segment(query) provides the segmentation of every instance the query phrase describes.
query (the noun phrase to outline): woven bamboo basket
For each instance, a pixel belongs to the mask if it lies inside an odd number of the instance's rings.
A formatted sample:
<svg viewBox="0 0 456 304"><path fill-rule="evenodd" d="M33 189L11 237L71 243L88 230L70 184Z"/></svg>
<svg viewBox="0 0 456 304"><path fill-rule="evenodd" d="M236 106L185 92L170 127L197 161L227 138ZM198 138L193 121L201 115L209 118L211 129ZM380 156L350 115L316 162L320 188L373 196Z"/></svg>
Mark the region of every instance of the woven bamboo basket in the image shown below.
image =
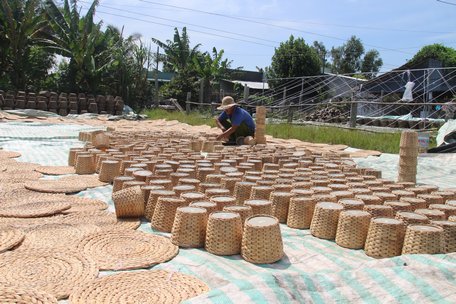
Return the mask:
<svg viewBox="0 0 456 304"><path fill-rule="evenodd" d="M181 207L177 208L175 218L172 229L172 234L171 239L172 243L180 247L189 248L199 248L204 247L206 232L208 214L206 209L195 207Z"/></svg>
<svg viewBox="0 0 456 304"><path fill-rule="evenodd" d="M83 150L80 148L70 148L69 153L68 162L68 166L75 166L76 157L76 153L78 152L82 152Z"/></svg>
<svg viewBox="0 0 456 304"><path fill-rule="evenodd" d="M446 203L447 205L454 206L456 207L456 200L447 200Z"/></svg>
<svg viewBox="0 0 456 304"><path fill-rule="evenodd" d="M385 258L397 256L401 254L404 240L405 230L404 223L400 220L388 218L373 218L370 223L364 249L366 254L369 256L377 258Z"/></svg>
<svg viewBox="0 0 456 304"><path fill-rule="evenodd" d="M291 228L298 229L309 229L310 227L316 203L316 201L310 197L295 196L291 198L289 206L287 221L287 226Z"/></svg>
<svg viewBox="0 0 456 304"><path fill-rule="evenodd" d="M392 207L391 206L379 205L364 205L363 210L370 213L373 218L378 217L393 218L394 216L394 211Z"/></svg>
<svg viewBox="0 0 456 304"><path fill-rule="evenodd" d="M198 188L199 192L205 193L207 191L205 190L211 189L222 188L221 184L217 183L210 183L206 182L204 183L200 183Z"/></svg>
<svg viewBox="0 0 456 304"><path fill-rule="evenodd" d="M175 192L177 197L180 197L182 193L195 192L196 190L195 186L191 185L178 185L174 187L171 190Z"/></svg>
<svg viewBox="0 0 456 304"><path fill-rule="evenodd" d="M332 194L332 189L328 187L322 186L313 186L315 187L311 187L310 190L314 191L315 194ZM336 198L337 200L337 197Z"/></svg>
<svg viewBox="0 0 456 304"><path fill-rule="evenodd" d="M196 187L197 188L199 188L199 184L202 182L198 179L192 178L182 178L180 179L179 180L179 185L192 185Z"/></svg>
<svg viewBox="0 0 456 304"><path fill-rule="evenodd" d="M406 197L413 198L416 196L414 192L405 190L392 190L391 193L396 195L399 199L404 198L408 198Z"/></svg>
<svg viewBox="0 0 456 304"><path fill-rule="evenodd" d="M189 206L193 207L202 208L206 210L208 216L213 212L217 211L217 204L214 203L209 201L201 201L197 202L191 202Z"/></svg>
<svg viewBox="0 0 456 304"><path fill-rule="evenodd" d="M355 198L363 201L365 205L378 205L383 204L383 200L380 197L372 195L368 195L358 194L359 195L355 195Z"/></svg>
<svg viewBox="0 0 456 304"><path fill-rule="evenodd" d="M274 189L275 188L268 186L253 186L251 190L251 194L250 198L253 199L269 200L271 192L272 193Z"/></svg>
<svg viewBox="0 0 456 304"><path fill-rule="evenodd" d="M356 210L350 210L346 211L342 211L339 216L335 241L339 246L352 249L360 249L364 248L365 243L369 227L371 216L368 212L364 211Z"/></svg>
<svg viewBox="0 0 456 304"><path fill-rule="evenodd" d="M249 262L259 264L267 264L274 263L280 260L284 255L282 238L279 223L275 217L266 215L255 215L248 218L246 221L242 238L242 245L241 254L244 259Z"/></svg>
<svg viewBox="0 0 456 304"><path fill-rule="evenodd" d="M179 196L182 198L187 202L187 206L188 205L193 202L202 201L203 201L207 198L206 195L200 192L185 192L187 193L183 193Z"/></svg>
<svg viewBox="0 0 456 304"><path fill-rule="evenodd" d="M130 167L128 168L126 168L123 173L125 176L129 176L134 177L133 173L137 171L141 171L141 169L140 168Z"/></svg>
<svg viewBox="0 0 456 304"><path fill-rule="evenodd" d="M456 200L456 195L454 191L435 191L430 194L438 195L442 196L445 201L450 200Z"/></svg>
<svg viewBox="0 0 456 304"><path fill-rule="evenodd" d="M234 192L235 184L242 181L242 179L238 177L224 177L223 179L222 177L221 183L222 187L229 190L230 192L230 194Z"/></svg>
<svg viewBox="0 0 456 304"><path fill-rule="evenodd" d="M443 228L438 226L426 225L409 225L406 230L402 252L402 254L435 254L443 252Z"/></svg>
<svg viewBox="0 0 456 304"><path fill-rule="evenodd" d="M410 187L405 189L406 191L410 191L415 193L415 196L417 196L421 194L428 194L430 193L428 188L417 186L415 187Z"/></svg>
<svg viewBox="0 0 456 304"><path fill-rule="evenodd" d="M131 187L116 192L112 194L112 199L114 203L117 218L140 217L144 215L145 206L144 205L144 195L140 187Z"/></svg>
<svg viewBox="0 0 456 304"><path fill-rule="evenodd" d="M93 136L92 141L93 146L98 149L105 149L109 148L110 144L110 140L109 136L106 133L102 132L104 133L99 133Z"/></svg>
<svg viewBox="0 0 456 304"><path fill-rule="evenodd" d="M165 190L172 190L173 185L171 180L169 179L154 179L149 181L149 185L159 186L163 186Z"/></svg>
<svg viewBox="0 0 456 304"><path fill-rule="evenodd" d="M177 194L173 191L165 190L151 190L149 194L149 198L146 204L144 216L150 221L152 220L154 211L159 198L164 197L175 197L176 195Z"/></svg>
<svg viewBox="0 0 456 304"><path fill-rule="evenodd" d="M245 200L249 199L250 197L252 187L256 184L249 182L237 182L234 187L233 194L236 198L237 205L243 205Z"/></svg>
<svg viewBox="0 0 456 304"><path fill-rule="evenodd" d="M397 201L387 201L383 204L386 206L390 206L393 210L394 214L401 211L408 212L412 212L413 210L413 209L410 203L401 202Z"/></svg>
<svg viewBox="0 0 456 304"><path fill-rule="evenodd" d="M169 197L160 197L157 202L152 218L151 223L151 227L156 230L163 232L171 232L173 225L176 213L177 208L188 206L184 199L179 198Z"/></svg>
<svg viewBox="0 0 456 304"><path fill-rule="evenodd" d="M164 190L164 187L162 186L142 185L144 186L141 186L141 190L143 191L144 197L145 206L146 206L149 199L150 193L150 191L157 190Z"/></svg>
<svg viewBox="0 0 456 304"><path fill-rule="evenodd" d="M146 185L145 182L143 182L134 180L132 181L127 181L123 183L123 185L122 189L126 189L130 187L140 186L141 187Z"/></svg>
<svg viewBox="0 0 456 304"><path fill-rule="evenodd" d="M336 197L338 201L342 199L351 199L355 198L355 194L353 192L349 191L334 191L330 192L332 195L336 196Z"/></svg>
<svg viewBox="0 0 456 304"><path fill-rule="evenodd" d="M330 202L337 203L337 198L331 194L313 194L312 197L317 203L322 202Z"/></svg>
<svg viewBox="0 0 456 304"><path fill-rule="evenodd" d="M240 214L229 212L214 212L209 215L207 226L206 234L205 249L212 254L221 255L233 255L241 253L242 227Z"/></svg>
<svg viewBox="0 0 456 304"><path fill-rule="evenodd" d="M438 220L440 221L431 221L431 225L435 225L440 227L443 228L443 253L451 253L456 252L456 224L455 222L447 221L442 221Z"/></svg>
<svg viewBox="0 0 456 304"><path fill-rule="evenodd" d="M219 174L210 174L206 176L206 182L209 183L214 183L221 184L222 178L226 176L225 175Z"/></svg>
<svg viewBox="0 0 456 304"><path fill-rule="evenodd" d="M455 216L456 214L456 206L454 206L447 204L431 204L430 206L429 204L429 209L439 210L445 213L446 218L448 218L451 216Z"/></svg>
<svg viewBox="0 0 456 304"><path fill-rule="evenodd" d="M290 200L294 195L293 193L287 192L272 192L270 196L270 200L272 201L272 215L276 217L279 221L281 223L286 223L287 221L289 206Z"/></svg>
<svg viewBox="0 0 456 304"><path fill-rule="evenodd" d="M140 181L147 182L149 181L153 174L151 171L147 170L140 170L133 172L133 176L136 180Z"/></svg>
<svg viewBox="0 0 456 304"><path fill-rule="evenodd" d="M442 196L431 194L418 194L417 197L418 198L424 199L426 202L426 208L427 208L432 204L444 204L445 202Z"/></svg>
<svg viewBox="0 0 456 304"><path fill-rule="evenodd" d="M429 220L426 216L412 212L407 212L401 211L396 213L395 218L398 219L402 220L405 226L412 225L420 225L429 224Z"/></svg>
<svg viewBox="0 0 456 304"><path fill-rule="evenodd" d="M118 176L114 178L113 183L113 193L122 189L123 188L123 184L128 181L134 181L134 178L132 177L122 176Z"/></svg>
<svg viewBox="0 0 456 304"><path fill-rule="evenodd" d="M94 157L91 155L78 155L76 159L75 170L76 174L81 174L79 175L87 174L91 174L95 173L95 168Z"/></svg>
<svg viewBox="0 0 456 304"><path fill-rule="evenodd" d="M364 204L364 202L363 201L359 199L349 198L341 198L343 199L339 199L338 202L340 204L344 207L344 210L363 210Z"/></svg>
<svg viewBox="0 0 456 304"><path fill-rule="evenodd" d="M208 198L210 198L218 196L228 196L231 194L229 190L228 189L220 188L210 188L206 190L205 193Z"/></svg>
<svg viewBox="0 0 456 304"><path fill-rule="evenodd" d="M253 215L252 210L253 209L249 206L227 206L223 208L223 211L230 212L238 213L239 214L241 218L241 222L244 227L245 221L248 217L249 217Z"/></svg>
<svg viewBox="0 0 456 304"><path fill-rule="evenodd" d="M414 212L425 216L432 221L446 220L447 218L444 212L440 210L436 209L416 209Z"/></svg>
<svg viewBox="0 0 456 304"><path fill-rule="evenodd" d="M268 200L245 200L244 205L247 206L251 206L253 215L263 214L272 215L272 202Z"/></svg>
<svg viewBox="0 0 456 304"><path fill-rule="evenodd" d="M324 239L334 240L336 236L337 227L339 215L343 208L340 204L328 202L321 202L316 204L311 224L310 231L313 236Z"/></svg>
<svg viewBox="0 0 456 304"><path fill-rule="evenodd" d="M327 185L330 188L334 191L347 191L351 188L345 184L333 183L331 181L331 183Z"/></svg>
<svg viewBox="0 0 456 304"><path fill-rule="evenodd" d="M232 206L236 205L236 199L235 197L227 196L212 196L214 197L210 197L210 201L216 204L217 206L217 211L221 211L224 210L225 207Z"/></svg>
<svg viewBox="0 0 456 304"><path fill-rule="evenodd" d="M383 202L392 201L397 201L398 199L398 198L395 194L384 192L373 192L372 195L379 197Z"/></svg>
<svg viewBox="0 0 456 304"><path fill-rule="evenodd" d="M405 202L410 204L412 206L412 210L420 209L424 209L427 208L427 205L425 200L423 199L412 197L401 197L400 200L401 202Z"/></svg>
<svg viewBox="0 0 456 304"><path fill-rule="evenodd" d="M120 162L118 161L110 160L106 160L101 163L99 178L100 181L105 182L111 183L113 182L115 177L119 176L120 172Z"/></svg>

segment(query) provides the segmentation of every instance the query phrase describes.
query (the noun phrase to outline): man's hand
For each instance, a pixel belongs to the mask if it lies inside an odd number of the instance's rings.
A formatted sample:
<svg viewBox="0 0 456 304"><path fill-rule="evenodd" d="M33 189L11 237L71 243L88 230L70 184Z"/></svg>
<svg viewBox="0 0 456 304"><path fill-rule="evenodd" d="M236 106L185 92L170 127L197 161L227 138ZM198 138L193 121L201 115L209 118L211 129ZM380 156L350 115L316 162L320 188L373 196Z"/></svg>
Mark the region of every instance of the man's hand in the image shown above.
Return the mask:
<svg viewBox="0 0 456 304"><path fill-rule="evenodd" d="M226 138L224 134L224 133L221 134L216 137L216 140L226 140Z"/></svg>

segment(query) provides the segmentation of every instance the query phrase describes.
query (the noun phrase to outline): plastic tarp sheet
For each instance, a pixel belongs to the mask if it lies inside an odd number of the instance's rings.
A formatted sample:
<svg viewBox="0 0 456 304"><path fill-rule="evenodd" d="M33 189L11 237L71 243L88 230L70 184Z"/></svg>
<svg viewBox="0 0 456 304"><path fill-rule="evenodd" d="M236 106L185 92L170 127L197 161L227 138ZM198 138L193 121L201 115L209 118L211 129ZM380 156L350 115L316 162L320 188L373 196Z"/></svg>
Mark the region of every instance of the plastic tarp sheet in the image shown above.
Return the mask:
<svg viewBox="0 0 456 304"><path fill-rule="evenodd" d="M449 120L439 129L437 137L436 136L437 146L444 144L446 144L456 142L456 120L452 119L453 120Z"/></svg>
<svg viewBox="0 0 456 304"><path fill-rule="evenodd" d="M415 255L379 260L368 257L363 250L351 250L340 247L333 242L319 239L311 236L309 230L297 230L281 225L285 255L279 262L269 265L257 265L246 262L239 255L229 256L216 256L208 253L203 249L181 249L176 257L168 262L154 267L191 274L206 282L211 287L211 292L187 301L191 303L362 303L456 303L456 258L455 254L443 255ZM17 160L39 163L45 165L66 165L69 147L83 145L77 139L78 131L91 129L87 126L11 123L0 123L0 145L5 149L21 152L22 156ZM110 204L109 210L114 210L111 198L112 186L104 186L81 192L76 195L104 200ZM139 229L149 233L159 233L152 230L149 223L143 222ZM391 164L386 160L381 164L387 167ZM101 272L102 277L112 272ZM374 163L370 161L365 165Z"/></svg>

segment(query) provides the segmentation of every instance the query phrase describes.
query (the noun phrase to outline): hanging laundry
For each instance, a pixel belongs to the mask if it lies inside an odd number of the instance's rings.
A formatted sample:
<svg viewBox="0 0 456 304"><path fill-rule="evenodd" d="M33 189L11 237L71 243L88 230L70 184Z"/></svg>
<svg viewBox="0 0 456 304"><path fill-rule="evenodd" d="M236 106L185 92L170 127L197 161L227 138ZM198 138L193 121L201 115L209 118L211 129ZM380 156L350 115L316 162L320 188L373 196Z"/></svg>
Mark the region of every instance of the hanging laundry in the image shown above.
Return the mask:
<svg viewBox="0 0 456 304"><path fill-rule="evenodd" d="M403 96L401 100L404 101L408 102L413 101L413 96L412 91L415 85L415 83L410 81L408 82L407 82L405 86L405 90Z"/></svg>

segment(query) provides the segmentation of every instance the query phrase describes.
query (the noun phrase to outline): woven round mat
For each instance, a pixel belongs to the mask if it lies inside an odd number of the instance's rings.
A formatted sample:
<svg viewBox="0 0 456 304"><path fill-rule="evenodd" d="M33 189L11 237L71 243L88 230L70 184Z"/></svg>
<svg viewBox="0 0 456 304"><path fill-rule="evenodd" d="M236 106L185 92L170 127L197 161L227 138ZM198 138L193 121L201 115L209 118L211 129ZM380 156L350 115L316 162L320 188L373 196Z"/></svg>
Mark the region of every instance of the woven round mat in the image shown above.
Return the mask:
<svg viewBox="0 0 456 304"><path fill-rule="evenodd" d="M11 172L7 171L5 172L1 172L0 175L0 183L24 183L24 182L37 180L43 176L41 173L34 171L23 171Z"/></svg>
<svg viewBox="0 0 456 304"><path fill-rule="evenodd" d="M147 268L159 263L163 263L175 257L178 253L178 247L171 243L171 241L167 238L138 231L112 230L90 234L83 238L77 247L79 251L95 260L100 270L121 270Z"/></svg>
<svg viewBox="0 0 456 304"><path fill-rule="evenodd" d="M37 168L34 170L43 174L50 175L60 175L71 174L75 174L75 170L73 166L41 166Z"/></svg>
<svg viewBox="0 0 456 304"><path fill-rule="evenodd" d="M9 158L16 158L21 156L21 153L13 151L10 151L0 150L0 159Z"/></svg>
<svg viewBox="0 0 456 304"><path fill-rule="evenodd" d="M71 195L66 195L64 199L64 201L70 203L71 205L70 209L65 210L61 213L67 214L69 213L80 212L88 212L101 210L105 210L108 208L108 204L103 201L95 199L87 198Z"/></svg>
<svg viewBox="0 0 456 304"><path fill-rule="evenodd" d="M52 250L54 248L59 248L66 249L71 248L75 249L80 240L87 235L101 230L101 228L92 224L84 224L76 225L57 223L59 224L46 224L27 229L24 241L22 243L20 249L26 249L39 248Z"/></svg>
<svg viewBox="0 0 456 304"><path fill-rule="evenodd" d="M76 183L83 185L84 185L88 188L92 188L97 187L108 185L108 183L99 181L98 176L99 175L73 175L69 176L65 176L60 178L59 180L63 182Z"/></svg>
<svg viewBox="0 0 456 304"><path fill-rule="evenodd" d="M0 227L0 253L1 253L10 249L16 246L22 242L24 238L25 235L21 230L9 227Z"/></svg>
<svg viewBox="0 0 456 304"><path fill-rule="evenodd" d="M61 213L57 215L47 217L27 218L5 217L0 217L0 227L10 227L20 229L24 231L25 230L35 227L40 226L44 224L61 223L64 217Z"/></svg>
<svg viewBox="0 0 456 304"><path fill-rule="evenodd" d="M122 219L117 219L114 213L109 212L104 210L100 210L96 211L77 212L66 215L62 218L61 222L69 224L93 224L99 226L103 228L116 228L131 229L136 230L140 225L140 221L137 219L128 219L130 218Z"/></svg>
<svg viewBox="0 0 456 304"><path fill-rule="evenodd" d="M38 181L27 182L25 185L25 188L34 191L38 192L51 193L75 193L86 190L88 188L86 185L69 181L53 180L40 180Z"/></svg>
<svg viewBox="0 0 456 304"><path fill-rule="evenodd" d="M28 288L22 288L14 286L2 286L0 289L0 303L6 303L27 304L31 303L36 304L56 304L58 303L57 299L53 296L47 293L35 290Z"/></svg>
<svg viewBox="0 0 456 304"><path fill-rule="evenodd" d="M35 249L29 250L17 250L3 253L0 260L0 285L7 284L11 284L25 289L34 288L47 292L59 299L66 298L76 286L84 284L91 281L97 277L98 271L95 262L89 258L78 253L67 250L61 250L55 249L51 250Z"/></svg>
<svg viewBox="0 0 456 304"><path fill-rule="evenodd" d="M60 213L65 210L70 208L70 203L65 202L49 201L44 200L42 201L38 201L26 203L19 205L13 206L9 206L4 208L0 208L0 217L11 217L28 218L48 216Z"/></svg>
<svg viewBox="0 0 456 304"><path fill-rule="evenodd" d="M91 283L77 289L70 295L70 303L75 304L97 303L99 304L118 303L147 303L176 304L210 291L208 286L203 282L192 276L176 272L170 272L163 270L153 270L151 271L127 272L104 277L96 280Z"/></svg>

